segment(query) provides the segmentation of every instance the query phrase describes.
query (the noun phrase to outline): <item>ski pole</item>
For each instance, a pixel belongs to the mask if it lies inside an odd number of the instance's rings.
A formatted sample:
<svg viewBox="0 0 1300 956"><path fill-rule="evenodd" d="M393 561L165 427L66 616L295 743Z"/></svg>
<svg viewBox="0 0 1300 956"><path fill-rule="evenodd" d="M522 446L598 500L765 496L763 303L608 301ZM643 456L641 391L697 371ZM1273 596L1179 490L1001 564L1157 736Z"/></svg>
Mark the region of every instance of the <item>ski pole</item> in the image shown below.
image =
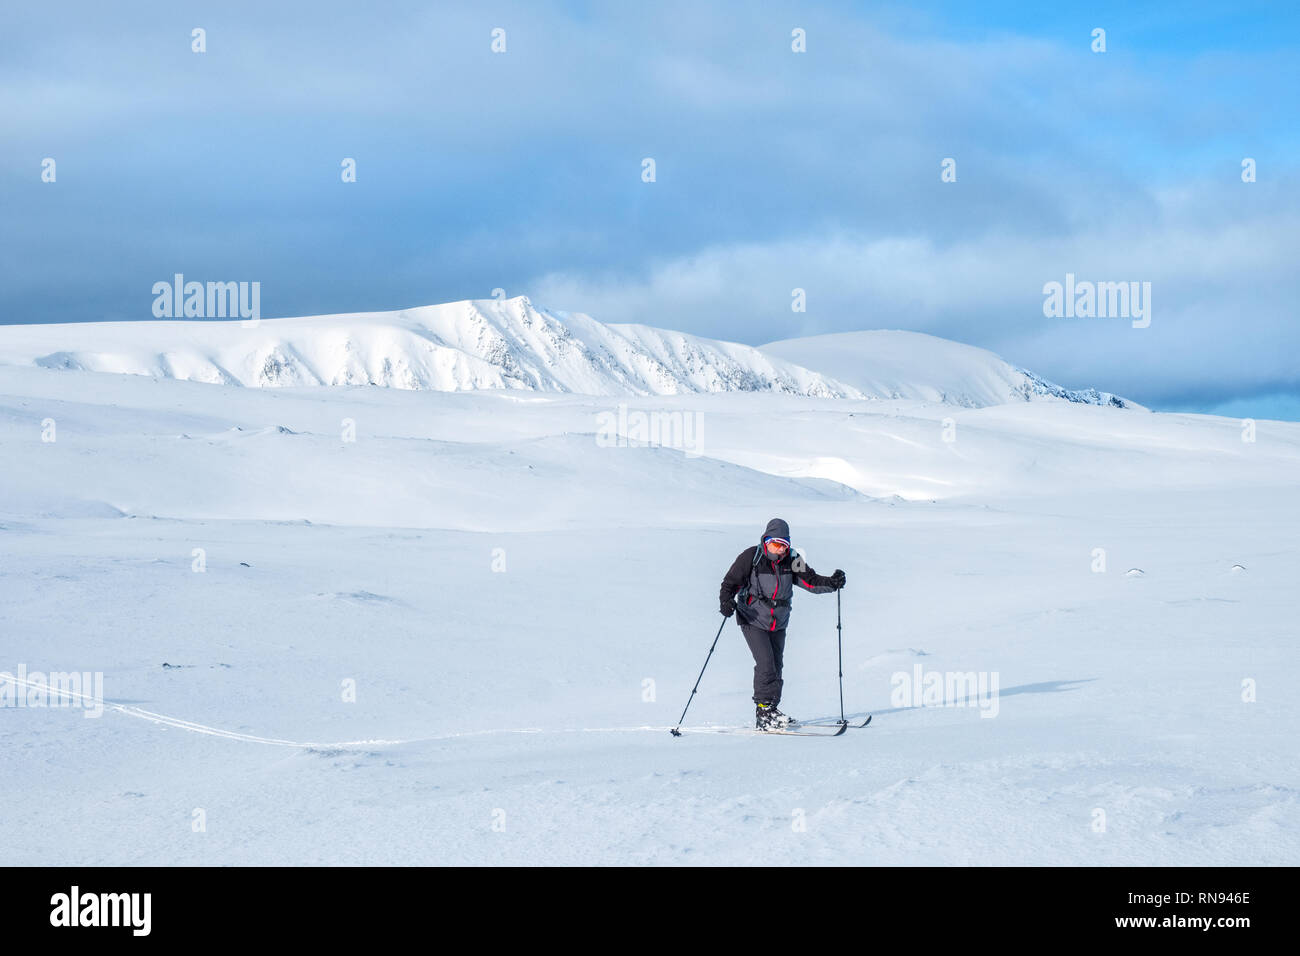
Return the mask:
<svg viewBox="0 0 1300 956"><path fill-rule="evenodd" d="M723 628L726 624L727 618L724 617L710 650L703 667L693 689L676 728L671 728L670 732L673 736L680 737L681 734L679 729L689 707L698 688L701 679L714 650Z"/></svg>
<svg viewBox="0 0 1300 956"><path fill-rule="evenodd" d="M844 714L843 693L842 650L842 632L841 613L840 590L836 589L837 601L837 639L839 662L839 685L841 716L838 724L844 724L848 723Z"/></svg>

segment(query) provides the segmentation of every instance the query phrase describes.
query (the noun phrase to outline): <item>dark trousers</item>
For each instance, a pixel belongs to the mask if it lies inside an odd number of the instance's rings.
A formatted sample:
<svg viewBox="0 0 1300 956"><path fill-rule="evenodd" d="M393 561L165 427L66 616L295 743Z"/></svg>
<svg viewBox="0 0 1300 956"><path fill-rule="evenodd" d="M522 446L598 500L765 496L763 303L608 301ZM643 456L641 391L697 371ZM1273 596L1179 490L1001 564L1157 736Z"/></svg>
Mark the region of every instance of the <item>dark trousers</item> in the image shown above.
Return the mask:
<svg viewBox="0 0 1300 956"><path fill-rule="evenodd" d="M747 625L741 625L741 629L755 661L753 689L753 699L756 703L767 702L775 705L780 703L783 683L782 675L783 656L786 633L784 629L770 631Z"/></svg>

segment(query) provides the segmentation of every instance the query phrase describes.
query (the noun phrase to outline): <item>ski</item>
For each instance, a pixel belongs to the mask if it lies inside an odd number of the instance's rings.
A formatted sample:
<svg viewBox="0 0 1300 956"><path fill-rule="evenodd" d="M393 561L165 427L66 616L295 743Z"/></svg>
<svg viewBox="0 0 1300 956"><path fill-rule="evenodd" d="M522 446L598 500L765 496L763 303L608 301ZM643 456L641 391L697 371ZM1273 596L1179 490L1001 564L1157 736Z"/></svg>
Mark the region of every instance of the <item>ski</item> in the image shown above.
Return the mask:
<svg viewBox="0 0 1300 956"><path fill-rule="evenodd" d="M813 732L805 730L785 730L775 731L778 733L783 733L795 735L833 737L837 737L843 734L847 730L847 726L841 726L833 733L826 734L826 733Z"/></svg>
<svg viewBox="0 0 1300 956"><path fill-rule="evenodd" d="M754 735L763 736L774 736L778 735L795 736L828 737L837 737L841 735L848 729L847 725L841 725L831 733L826 733L797 730L770 730L764 731L752 728L704 728L694 732Z"/></svg>
<svg viewBox="0 0 1300 956"><path fill-rule="evenodd" d="M764 731L755 729L750 732L761 735L765 734L825 737L836 737L842 735L847 729L847 725L842 725L832 733L824 733L806 730L777 729Z"/></svg>
<svg viewBox="0 0 1300 956"><path fill-rule="evenodd" d="M806 727L828 727L837 726L846 729L860 729L865 727L871 723L872 716L868 716L862 723L858 724L845 723L843 724L822 724L810 723L800 725Z"/></svg>

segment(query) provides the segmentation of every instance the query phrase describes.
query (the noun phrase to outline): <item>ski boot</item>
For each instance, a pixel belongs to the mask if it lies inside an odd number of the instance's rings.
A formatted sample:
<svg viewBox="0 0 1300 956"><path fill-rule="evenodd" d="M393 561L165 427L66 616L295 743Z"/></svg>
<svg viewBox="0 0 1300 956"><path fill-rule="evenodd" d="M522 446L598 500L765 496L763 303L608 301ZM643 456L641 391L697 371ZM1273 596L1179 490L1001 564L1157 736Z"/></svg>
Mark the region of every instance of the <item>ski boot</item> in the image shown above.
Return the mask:
<svg viewBox="0 0 1300 956"><path fill-rule="evenodd" d="M766 702L756 702L756 729L763 732L779 730L784 726L777 719L775 706Z"/></svg>
<svg viewBox="0 0 1300 956"><path fill-rule="evenodd" d="M776 727L781 728L786 728L798 724L797 720L784 714L774 705L772 705L770 711L771 716Z"/></svg>

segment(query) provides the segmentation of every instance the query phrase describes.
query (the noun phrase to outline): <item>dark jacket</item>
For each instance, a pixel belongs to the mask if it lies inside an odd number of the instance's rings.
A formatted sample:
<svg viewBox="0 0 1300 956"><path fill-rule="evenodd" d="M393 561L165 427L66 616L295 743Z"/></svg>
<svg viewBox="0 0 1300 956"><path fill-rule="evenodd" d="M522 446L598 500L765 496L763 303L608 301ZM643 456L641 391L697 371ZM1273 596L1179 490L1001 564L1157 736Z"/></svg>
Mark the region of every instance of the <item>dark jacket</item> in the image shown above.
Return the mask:
<svg viewBox="0 0 1300 956"><path fill-rule="evenodd" d="M724 610L736 599L738 622L771 631L784 630L789 619L793 589L796 585L813 593L827 593L835 590L831 577L819 575L794 552L793 547L778 561L773 561L762 552L762 539L768 537L789 538L788 524L780 519L771 519L757 546L748 548L737 557L723 579L720 592L720 607Z"/></svg>

